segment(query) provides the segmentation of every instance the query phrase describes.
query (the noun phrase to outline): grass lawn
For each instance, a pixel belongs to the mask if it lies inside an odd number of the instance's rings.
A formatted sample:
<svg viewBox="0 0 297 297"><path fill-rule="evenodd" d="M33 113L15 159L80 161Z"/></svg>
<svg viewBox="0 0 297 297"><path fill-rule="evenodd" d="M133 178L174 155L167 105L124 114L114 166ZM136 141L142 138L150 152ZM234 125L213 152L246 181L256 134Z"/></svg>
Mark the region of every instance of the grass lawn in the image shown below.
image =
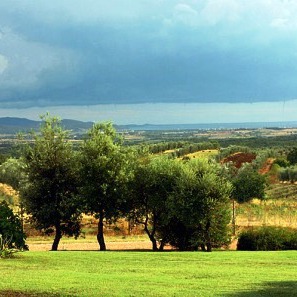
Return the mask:
<svg viewBox="0 0 297 297"><path fill-rule="evenodd" d="M82 252L62 251L58 252L27 252L18 254L14 259L0 259L0 296L102 296L237 296L241 297L256 296L297 296L297 252L215 252L211 253L193 252L165 252L161 253L147 252L91 252L86 251Z"/></svg>

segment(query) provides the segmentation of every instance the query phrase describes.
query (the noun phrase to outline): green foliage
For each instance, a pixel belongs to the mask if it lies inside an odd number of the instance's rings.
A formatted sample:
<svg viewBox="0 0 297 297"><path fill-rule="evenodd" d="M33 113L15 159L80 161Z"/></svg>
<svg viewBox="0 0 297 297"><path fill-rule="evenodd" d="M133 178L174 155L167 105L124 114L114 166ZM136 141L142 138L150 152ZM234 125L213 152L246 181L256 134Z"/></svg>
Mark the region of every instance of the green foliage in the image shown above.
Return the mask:
<svg viewBox="0 0 297 297"><path fill-rule="evenodd" d="M296 231L288 228L272 227L262 227L258 229L253 229L242 232L239 237L237 247L238 250L255 251L265 251L288 250L297 250L297 235Z"/></svg>
<svg viewBox="0 0 297 297"><path fill-rule="evenodd" d="M218 142L214 141L195 142L195 140L190 141L192 142L186 141L180 141L162 142L156 143L149 146L149 149L152 154L155 154L164 152L168 150L175 150L171 155L174 157L181 157L187 154L202 150L214 149L218 149L220 147L219 146Z"/></svg>
<svg viewBox="0 0 297 297"><path fill-rule="evenodd" d="M220 161L225 158L235 153L241 152L246 153L250 153L252 152L251 148L244 146L235 145L231 145L223 149L221 147L220 152L216 157L218 161Z"/></svg>
<svg viewBox="0 0 297 297"><path fill-rule="evenodd" d="M80 203L77 197L78 172L77 167L77 161L73 152L71 143L68 139L68 132L62 129L60 120L47 115L42 118L43 122L39 133L33 133L33 144L26 147L24 158L25 166L24 170L27 178L26 186L21 189L21 196L27 212L31 215L31 219L38 229L43 230L48 233L55 231L55 239L53 243L52 250L57 250L61 235L78 236L80 232Z"/></svg>
<svg viewBox="0 0 297 297"><path fill-rule="evenodd" d="M11 186L16 190L19 190L21 186L25 183L26 179L25 170L25 164L22 159L10 158L8 158L5 162L0 165L0 182L3 183L7 184Z"/></svg>
<svg viewBox="0 0 297 297"><path fill-rule="evenodd" d="M292 183L296 182L297 180L297 166L291 166L279 170L279 174L278 177L280 181L288 181Z"/></svg>
<svg viewBox="0 0 297 297"><path fill-rule="evenodd" d="M186 155L192 153L203 150L218 149L219 147L218 143L216 142L204 142L200 143L192 143L185 146L176 150L175 154L177 157L181 157Z"/></svg>
<svg viewBox="0 0 297 297"><path fill-rule="evenodd" d="M8 155L1 153L0 154L0 165L5 162L8 158Z"/></svg>
<svg viewBox="0 0 297 297"><path fill-rule="evenodd" d="M20 251L19 249L9 247L10 243L10 240L7 240L5 237L4 239L1 233L0 235L0 258L9 258L13 257L14 254Z"/></svg>
<svg viewBox="0 0 297 297"><path fill-rule="evenodd" d="M180 251L198 250L198 244L195 240L196 236L195 235L195 228L185 224L178 218L173 216L166 224L162 225L158 228L158 235L162 240L163 242L168 243L173 247L177 248Z"/></svg>
<svg viewBox="0 0 297 297"><path fill-rule="evenodd" d="M133 161L134 155L122 146L122 142L111 123L97 123L89 131L87 137L82 144L79 151L80 175L80 193L83 200L84 208L86 212L93 214L99 219L97 239L101 250L106 250L103 234L103 220L116 220L125 208L125 190L127 183L131 176L131 171L133 168Z"/></svg>
<svg viewBox="0 0 297 297"><path fill-rule="evenodd" d="M15 206L16 202L13 196L1 193L0 194L0 201L5 201L9 204L7 205L14 206Z"/></svg>
<svg viewBox="0 0 297 297"><path fill-rule="evenodd" d="M247 202L254 198L263 199L265 196L266 178L253 169L251 165L247 165L240 168L237 175L232 179L233 187L234 187L232 195L237 201L241 203L243 202Z"/></svg>
<svg viewBox="0 0 297 297"><path fill-rule="evenodd" d="M287 155L287 159L290 164L293 165L297 164L297 147L293 147L288 153Z"/></svg>
<svg viewBox="0 0 297 297"><path fill-rule="evenodd" d="M2 249L2 254L8 253L9 255L9 250L18 249L27 249L25 242L26 236L24 232L23 233L22 223L19 217L15 214L13 212L5 201L1 201L0 204L0 233L1 237L0 248L0 253Z"/></svg>
<svg viewBox="0 0 297 297"><path fill-rule="evenodd" d="M221 169L217 163L212 163L202 159L198 160L194 160L184 163L184 172L178 180L176 190L171 201L171 206L174 214L187 228L192 235L190 240L191 244L187 249L200 246L204 250L211 251L213 247L219 247L229 242L229 230L228 225L230 221L230 215L229 204L232 187L230 183L221 175Z"/></svg>
<svg viewBox="0 0 297 297"><path fill-rule="evenodd" d="M284 168L289 166L290 164L288 160L286 158L282 157L278 157L274 162L274 164L281 166L279 167L284 167Z"/></svg>
<svg viewBox="0 0 297 297"><path fill-rule="evenodd" d="M279 156L279 154L277 150L273 149L264 149L260 150L257 150L255 151L256 155L256 157L254 161L253 159L252 166L255 171L261 169L269 157L270 158L275 158Z"/></svg>
<svg viewBox="0 0 297 297"><path fill-rule="evenodd" d="M165 243L165 238L161 235L161 230L169 219L169 208L168 199L175 189L176 182L180 176L182 163L176 160L172 160L164 156L156 158L140 160L135 169L134 178L130 185L130 219L134 220L135 222L143 225L145 231L152 242L153 250L157 250L157 238L161 241L160 249L162 249Z"/></svg>
<svg viewBox="0 0 297 297"><path fill-rule="evenodd" d="M230 220L229 199L231 191L231 184L221 176L221 170L218 164L214 163L210 163L206 160L194 160L183 162L162 157L148 160L142 163L136 168L134 181L131 187L132 201L132 211L130 216L138 223L142 223L147 234L152 242L154 251L158 249L156 241L160 242L159 250L163 250L164 244L169 243L181 250L191 250L200 247L209 251L214 247L221 246L229 241L228 224Z"/></svg>

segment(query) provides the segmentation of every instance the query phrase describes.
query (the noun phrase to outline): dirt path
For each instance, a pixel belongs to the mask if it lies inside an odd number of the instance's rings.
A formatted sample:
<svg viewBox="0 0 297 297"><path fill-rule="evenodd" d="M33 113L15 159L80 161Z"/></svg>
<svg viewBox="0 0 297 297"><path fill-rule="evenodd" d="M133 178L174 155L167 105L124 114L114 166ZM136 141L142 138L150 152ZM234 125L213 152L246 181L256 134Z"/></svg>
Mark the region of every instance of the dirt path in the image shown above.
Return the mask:
<svg viewBox="0 0 297 297"><path fill-rule="evenodd" d="M153 247L151 247L151 243L148 241L140 241L136 242L134 241L132 242L126 241L124 242L107 242L106 244L107 250L149 250ZM59 246L59 250L78 251L78 250L85 251L95 251L99 249L98 247L98 243L94 242L90 243L82 242L73 242L69 243L65 242L61 242ZM29 243L29 250L32 251L49 251L51 248L51 243Z"/></svg>
<svg viewBox="0 0 297 297"><path fill-rule="evenodd" d="M273 158L268 158L265 163L264 163L262 167L259 171L259 173L263 175L268 173L271 169L272 166L275 159Z"/></svg>
<svg viewBox="0 0 297 297"><path fill-rule="evenodd" d="M124 241L122 242L106 242L107 250L116 251L126 251L124 250L131 251L133 250L138 251L148 251L152 250L152 245L150 241ZM88 242L90 243L82 242L61 242L59 246L59 250L70 251L99 251L98 243L94 242ZM29 243L29 251L49 251L51 248L51 243ZM229 247L230 250L236 250L237 240L233 240ZM166 246L164 250L172 250L171 246Z"/></svg>

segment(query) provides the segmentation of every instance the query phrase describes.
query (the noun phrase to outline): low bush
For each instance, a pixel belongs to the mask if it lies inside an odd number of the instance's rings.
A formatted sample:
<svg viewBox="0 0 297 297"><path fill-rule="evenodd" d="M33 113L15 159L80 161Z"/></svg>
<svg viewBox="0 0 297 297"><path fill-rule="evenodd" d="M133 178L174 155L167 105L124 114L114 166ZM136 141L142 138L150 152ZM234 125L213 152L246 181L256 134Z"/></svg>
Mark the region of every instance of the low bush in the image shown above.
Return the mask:
<svg viewBox="0 0 297 297"><path fill-rule="evenodd" d="M289 250L297 250L297 232L289 228L271 227L260 227L262 228L248 230L241 233L239 237L237 246L237 250L254 251L266 251Z"/></svg>
<svg viewBox="0 0 297 297"><path fill-rule="evenodd" d="M2 237L1 242L2 240L1 246L4 246L10 249L26 249L28 248L25 242L26 236L23 231L21 219L15 214L14 214L12 210L4 200L0 204L0 234Z"/></svg>
<svg viewBox="0 0 297 297"><path fill-rule="evenodd" d="M279 180L282 181L288 181L292 183L296 182L297 180L297 166L290 166L292 167L287 167L280 170L279 173Z"/></svg>
<svg viewBox="0 0 297 297"><path fill-rule="evenodd" d="M10 258L14 255L13 254L19 251L18 249L8 247L10 246L10 241L12 241L5 238L4 239L1 233L0 235L0 258Z"/></svg>
<svg viewBox="0 0 297 297"><path fill-rule="evenodd" d="M278 157L280 158L276 158L274 162L274 164L276 164L280 166L281 167L285 168L289 166L290 164L288 160L287 162L287 159L283 157Z"/></svg>

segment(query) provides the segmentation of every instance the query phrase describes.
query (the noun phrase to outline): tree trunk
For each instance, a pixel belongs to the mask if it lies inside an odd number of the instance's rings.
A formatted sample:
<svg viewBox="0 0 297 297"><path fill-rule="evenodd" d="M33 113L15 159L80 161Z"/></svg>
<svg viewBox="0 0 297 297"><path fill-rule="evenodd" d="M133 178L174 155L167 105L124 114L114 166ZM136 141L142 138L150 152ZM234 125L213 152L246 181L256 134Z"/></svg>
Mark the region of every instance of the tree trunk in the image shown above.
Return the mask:
<svg viewBox="0 0 297 297"><path fill-rule="evenodd" d="M235 206L235 201L233 198L232 207L232 232L233 230L232 235L235 236L236 234L236 221Z"/></svg>
<svg viewBox="0 0 297 297"><path fill-rule="evenodd" d="M106 251L106 247L104 239L103 225L103 221L104 217L103 211L100 211L99 216L98 226L97 239L99 245L100 251Z"/></svg>
<svg viewBox="0 0 297 297"><path fill-rule="evenodd" d="M163 241L162 239L159 247L159 251L164 251L165 243L164 239Z"/></svg>
<svg viewBox="0 0 297 297"><path fill-rule="evenodd" d="M158 251L157 242L155 238L154 237L154 232L149 232L147 225L146 223L144 229L152 243L152 250L154 251Z"/></svg>
<svg viewBox="0 0 297 297"><path fill-rule="evenodd" d="M54 241L52 245L52 249L50 250L55 251L59 250L58 249L58 247L61 237L62 239L62 234L60 226L60 224L57 224L55 227L56 231Z"/></svg>
<svg viewBox="0 0 297 297"><path fill-rule="evenodd" d="M211 224L209 220L208 219L206 226L206 248L207 252L212 252L212 246L211 242L210 229Z"/></svg>

